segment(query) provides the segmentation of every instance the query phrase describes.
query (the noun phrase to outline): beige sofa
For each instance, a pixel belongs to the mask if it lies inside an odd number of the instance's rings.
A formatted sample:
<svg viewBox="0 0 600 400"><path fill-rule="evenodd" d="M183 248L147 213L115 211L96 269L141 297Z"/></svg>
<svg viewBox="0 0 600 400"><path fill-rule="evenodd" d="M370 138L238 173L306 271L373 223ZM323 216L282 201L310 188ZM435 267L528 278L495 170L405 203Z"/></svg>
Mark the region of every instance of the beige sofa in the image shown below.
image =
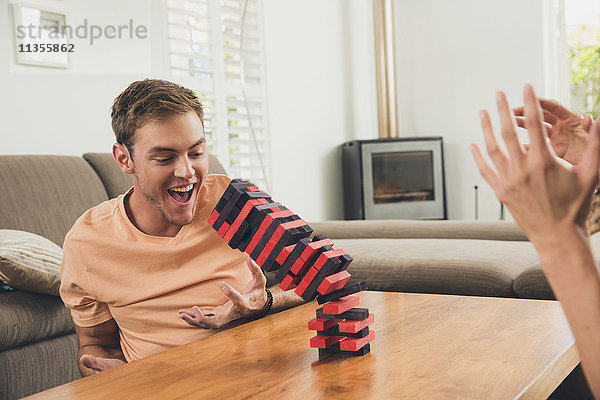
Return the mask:
<svg viewBox="0 0 600 400"><path fill-rule="evenodd" d="M322 233L334 239L335 247L343 248L355 258L349 269L354 280L366 280L371 290L401 291L551 299L552 293L539 270L537 257L531 245L514 224L506 222L493 223L448 221L428 222L402 221L331 221L310 224L316 233ZM132 180L117 168L110 154L86 154L83 158L64 156L0 156L0 229L12 229L30 232L43 236L60 246L73 223L84 211L127 190ZM0 399L19 398L81 377L75 361L78 344L70 314L58 297L17 290L9 292L0 292ZM211 158L209 173L225 172L216 159Z"/></svg>

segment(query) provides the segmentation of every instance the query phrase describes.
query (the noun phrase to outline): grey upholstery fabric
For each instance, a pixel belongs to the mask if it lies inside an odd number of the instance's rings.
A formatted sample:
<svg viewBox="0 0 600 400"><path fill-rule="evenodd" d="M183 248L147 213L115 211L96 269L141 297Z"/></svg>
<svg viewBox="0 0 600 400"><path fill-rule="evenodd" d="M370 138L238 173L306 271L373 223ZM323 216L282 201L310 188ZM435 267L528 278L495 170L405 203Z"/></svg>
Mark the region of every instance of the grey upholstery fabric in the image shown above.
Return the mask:
<svg viewBox="0 0 600 400"><path fill-rule="evenodd" d="M26 396L81 378L76 362L78 347L78 341L75 334L69 334L41 342L0 352L0 399L12 400Z"/></svg>
<svg viewBox="0 0 600 400"><path fill-rule="evenodd" d="M529 298L553 300L555 299L555 295L548 282L539 263L520 273L515 280L513 287L516 294L522 298Z"/></svg>
<svg viewBox="0 0 600 400"><path fill-rule="evenodd" d="M209 157L209 168L208 173L211 174L224 174L226 175L227 173L225 169L220 162L214 155L210 154Z"/></svg>
<svg viewBox="0 0 600 400"><path fill-rule="evenodd" d="M3 350L25 345L42 340L64 335L74 331L74 325L70 313L58 297L16 290L11 292L0 293L0 350Z"/></svg>
<svg viewBox="0 0 600 400"><path fill-rule="evenodd" d="M116 164L111 153L87 153L82 156L92 167L101 179L101 180L110 199L114 198L127 191L132 185L132 181L131 176L126 174L119 169Z"/></svg>
<svg viewBox="0 0 600 400"><path fill-rule="evenodd" d="M132 178L120 170L116 164L111 153L87 153L82 156L93 168L101 179L104 186L110 198L114 198L121 194L126 192L132 185ZM209 157L209 174L226 174L225 170L216 157L211 154Z"/></svg>
<svg viewBox="0 0 600 400"><path fill-rule="evenodd" d="M393 291L506 297L514 297L513 282L518 275L539 261L536 252L530 242L447 239L335 239L336 248L342 248L355 258L347 269L352 275L351 282L365 280L370 290Z"/></svg>
<svg viewBox="0 0 600 400"><path fill-rule="evenodd" d="M555 295L546 278L542 270L540 263L538 262L518 275L513 285L514 291L518 296L523 298L546 299L555 299ZM600 232L597 232L590 236L590 242L598 268L600 265ZM569 268L569 266L565 264L564 268Z"/></svg>
<svg viewBox="0 0 600 400"><path fill-rule="evenodd" d="M17 156L0 156L0 194L0 205L3 209L0 213L0 228L22 230L38 234L61 246L64 241L64 237L78 217L90 208L108 199L107 195L100 180L92 168L81 157L31 155L21 155Z"/></svg>
<svg viewBox="0 0 600 400"><path fill-rule="evenodd" d="M499 240L518 241L527 241L526 237L514 222L504 221L425 221L403 220L356 220L354 221L335 221L313 222L309 223L315 233L322 233L326 236L335 239L380 238L438 238L461 239Z"/></svg>

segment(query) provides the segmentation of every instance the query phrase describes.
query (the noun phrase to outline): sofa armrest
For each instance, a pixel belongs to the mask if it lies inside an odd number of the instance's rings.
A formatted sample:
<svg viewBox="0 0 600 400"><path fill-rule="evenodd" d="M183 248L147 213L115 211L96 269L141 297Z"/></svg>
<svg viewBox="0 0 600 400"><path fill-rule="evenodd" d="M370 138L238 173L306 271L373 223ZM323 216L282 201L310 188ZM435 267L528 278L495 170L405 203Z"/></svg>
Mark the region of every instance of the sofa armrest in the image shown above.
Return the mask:
<svg viewBox="0 0 600 400"><path fill-rule="evenodd" d="M460 220L448 221L383 220L354 220L350 221L330 220L332 221L315 222L309 223L315 233L321 233L330 238L335 239L380 238L440 238L525 241L528 239L516 224L510 221L464 221Z"/></svg>

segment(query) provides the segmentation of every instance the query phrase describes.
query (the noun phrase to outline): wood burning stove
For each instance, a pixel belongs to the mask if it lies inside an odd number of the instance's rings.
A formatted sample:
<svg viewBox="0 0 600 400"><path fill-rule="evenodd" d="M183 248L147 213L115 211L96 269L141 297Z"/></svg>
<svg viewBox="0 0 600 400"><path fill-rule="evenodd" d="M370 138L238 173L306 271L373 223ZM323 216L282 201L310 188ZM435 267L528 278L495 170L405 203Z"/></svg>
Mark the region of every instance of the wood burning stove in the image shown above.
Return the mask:
<svg viewBox="0 0 600 400"><path fill-rule="evenodd" d="M342 148L342 155L344 198L344 211L346 219L447 219L442 137L417 137L370 140L359 140L343 143Z"/></svg>

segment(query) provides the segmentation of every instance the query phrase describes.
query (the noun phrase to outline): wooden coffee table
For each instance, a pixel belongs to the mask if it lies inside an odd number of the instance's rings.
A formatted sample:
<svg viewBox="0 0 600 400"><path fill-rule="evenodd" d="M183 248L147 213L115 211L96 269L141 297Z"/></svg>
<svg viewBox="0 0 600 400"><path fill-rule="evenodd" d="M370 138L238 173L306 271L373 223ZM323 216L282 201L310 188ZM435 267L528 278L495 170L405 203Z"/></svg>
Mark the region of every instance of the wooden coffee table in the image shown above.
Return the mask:
<svg viewBox="0 0 600 400"><path fill-rule="evenodd" d="M318 305L314 302L267 317L111 370L39 393L31 397L45 399L85 399L136 398L150 399L197 398L329 399L370 398L474 398L480 399L547 398L579 362L573 337L559 304L549 301L377 292L362 292L361 307L368 307L375 316L375 323L370 327L376 332L370 355L359 357L328 355L320 358L317 350L309 348L309 339L315 333L307 330L307 321L314 317Z"/></svg>

